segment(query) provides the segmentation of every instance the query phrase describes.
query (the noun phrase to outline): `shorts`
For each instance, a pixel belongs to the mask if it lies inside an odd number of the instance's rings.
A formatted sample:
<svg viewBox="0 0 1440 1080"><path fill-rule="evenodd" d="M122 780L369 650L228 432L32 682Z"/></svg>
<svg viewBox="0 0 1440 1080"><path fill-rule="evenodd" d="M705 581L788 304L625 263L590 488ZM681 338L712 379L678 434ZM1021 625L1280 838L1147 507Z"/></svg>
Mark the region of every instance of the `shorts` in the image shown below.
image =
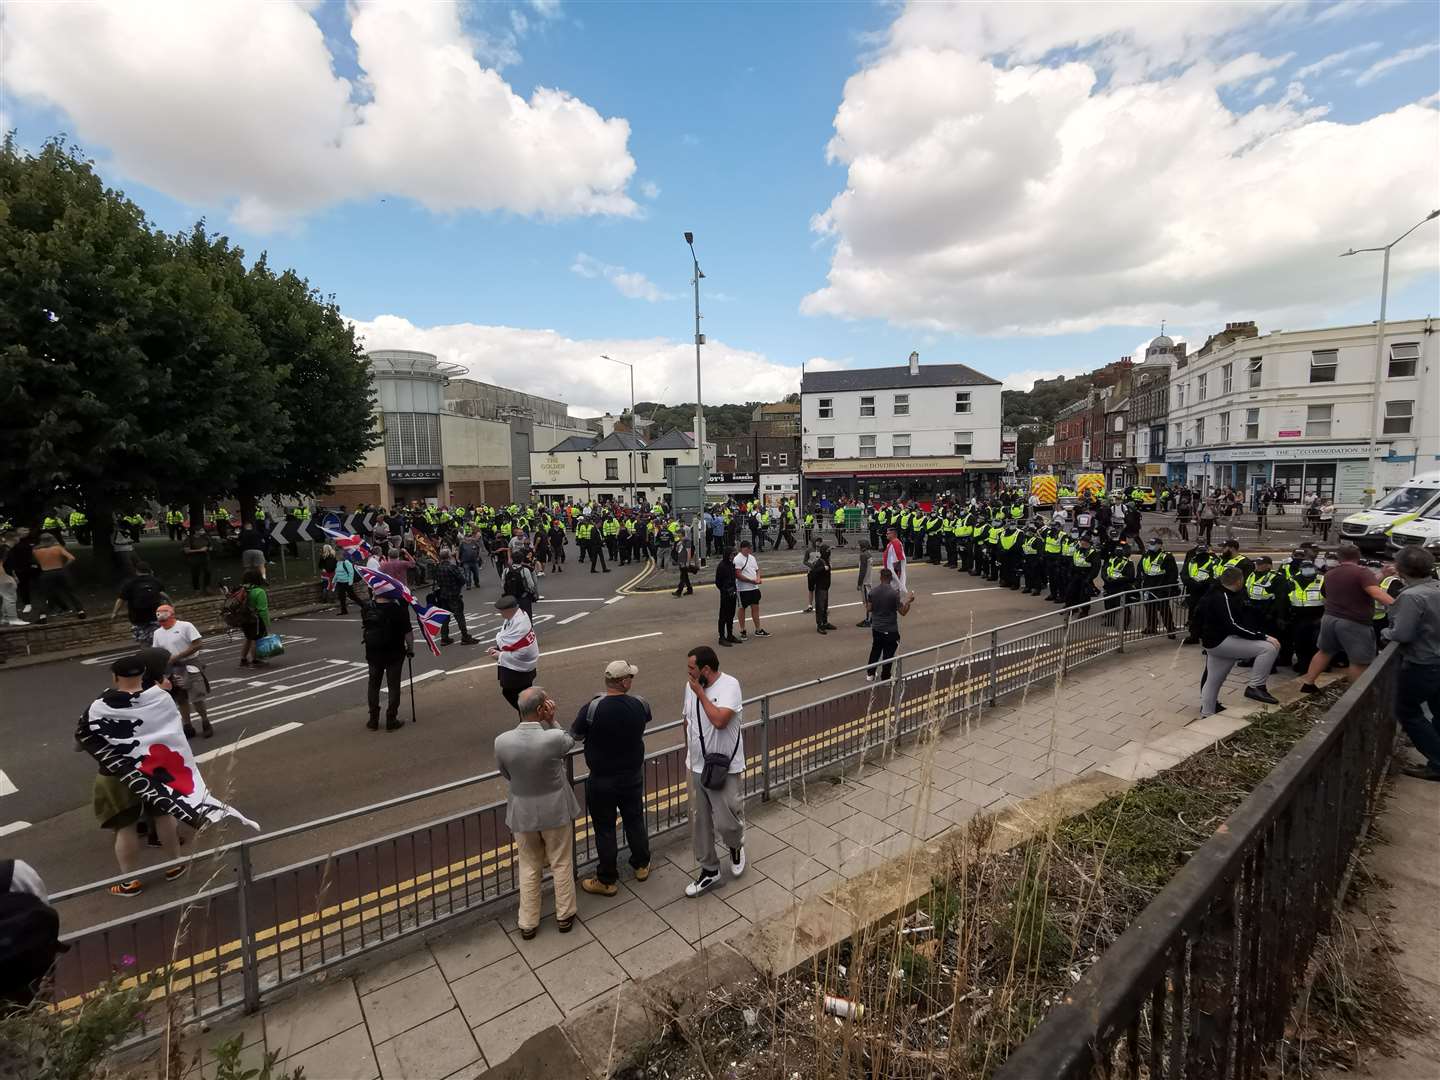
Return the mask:
<svg viewBox="0 0 1440 1080"><path fill-rule="evenodd" d="M743 608L754 606L759 604L761 600L761 593L759 589L753 590L743 590L738 592L738 605Z"/></svg>
<svg viewBox="0 0 1440 1080"><path fill-rule="evenodd" d="M868 602L871 593L872 585L868 583L862 583L858 586L858 590L862 593L862 601Z"/></svg>
<svg viewBox="0 0 1440 1080"><path fill-rule="evenodd" d="M1332 656L1343 651L1352 665L1363 665L1372 662L1376 656L1376 643L1370 623L1361 623L1326 614L1322 617L1317 644L1318 650Z"/></svg>
<svg viewBox="0 0 1440 1080"><path fill-rule="evenodd" d="M245 640L250 641L257 641L268 633L265 620L257 618L242 628L242 633Z"/></svg>
<svg viewBox="0 0 1440 1080"><path fill-rule="evenodd" d="M95 777L92 793L92 803L95 817L102 828L116 830L135 824L142 817L143 807L139 799L117 777L103 774Z"/></svg>
<svg viewBox="0 0 1440 1080"><path fill-rule="evenodd" d="M210 688L208 680L203 670L188 671L188 665L173 670L170 674L172 688L171 693L177 704L188 702L196 703L201 702L207 697Z"/></svg>

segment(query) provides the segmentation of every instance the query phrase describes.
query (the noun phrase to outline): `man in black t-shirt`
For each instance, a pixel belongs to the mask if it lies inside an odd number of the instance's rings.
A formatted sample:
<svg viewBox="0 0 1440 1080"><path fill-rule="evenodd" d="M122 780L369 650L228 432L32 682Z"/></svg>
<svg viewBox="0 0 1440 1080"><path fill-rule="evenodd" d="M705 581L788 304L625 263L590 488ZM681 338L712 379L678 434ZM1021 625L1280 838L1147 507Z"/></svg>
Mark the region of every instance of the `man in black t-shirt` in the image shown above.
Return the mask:
<svg viewBox="0 0 1440 1080"><path fill-rule="evenodd" d="M126 610L133 638L140 645L149 646L157 625L156 612L159 604L169 602L164 585L152 572L146 563L138 561L134 564L135 573L123 582L110 617L112 621L117 618L122 608Z"/></svg>
<svg viewBox="0 0 1440 1080"><path fill-rule="evenodd" d="M375 597L366 586L357 585L357 598L361 613L362 637L368 669L367 701L369 713L366 728L377 731L379 724L379 689L382 678L387 684L386 731L392 731L404 726L398 721L401 675L406 658L413 655L413 635L408 604L385 597Z"/></svg>
<svg viewBox="0 0 1440 1080"><path fill-rule="evenodd" d="M644 814L644 733L651 719L651 708L644 699L630 693L638 667L617 659L604 668L605 692L581 706L571 730L572 737L584 742L584 753L589 772L586 782L586 801L594 832L598 862L595 876L580 881L581 888L588 893L613 897L618 891L616 814L621 816L635 879L643 881L649 876L650 849Z"/></svg>

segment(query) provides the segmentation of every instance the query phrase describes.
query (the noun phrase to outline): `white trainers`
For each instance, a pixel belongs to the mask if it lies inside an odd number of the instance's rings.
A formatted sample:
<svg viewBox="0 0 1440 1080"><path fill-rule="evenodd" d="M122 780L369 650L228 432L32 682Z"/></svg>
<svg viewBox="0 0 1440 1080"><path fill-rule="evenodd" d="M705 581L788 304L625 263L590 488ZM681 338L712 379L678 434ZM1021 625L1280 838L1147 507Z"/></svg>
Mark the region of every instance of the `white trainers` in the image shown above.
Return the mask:
<svg viewBox="0 0 1440 1080"><path fill-rule="evenodd" d="M739 877L744 872L746 865L746 855L742 844L742 847L729 849L731 862L730 867L731 873L733 877Z"/></svg>
<svg viewBox="0 0 1440 1080"><path fill-rule="evenodd" d="M685 889L686 896L692 898L697 897L708 891L719 879L719 872L711 872L702 870L698 878L688 884Z"/></svg>

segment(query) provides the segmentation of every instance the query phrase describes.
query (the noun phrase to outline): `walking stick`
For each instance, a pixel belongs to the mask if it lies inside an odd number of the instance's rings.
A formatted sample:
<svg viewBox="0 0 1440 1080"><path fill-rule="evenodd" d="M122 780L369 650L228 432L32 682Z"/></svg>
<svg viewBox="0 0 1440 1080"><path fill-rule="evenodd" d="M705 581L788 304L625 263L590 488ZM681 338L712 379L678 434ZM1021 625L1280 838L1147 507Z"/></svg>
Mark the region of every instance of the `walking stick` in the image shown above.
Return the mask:
<svg viewBox="0 0 1440 1080"><path fill-rule="evenodd" d="M410 692L412 708L412 724L416 723L415 697L413 667L413 649L407 657L410 679Z"/></svg>

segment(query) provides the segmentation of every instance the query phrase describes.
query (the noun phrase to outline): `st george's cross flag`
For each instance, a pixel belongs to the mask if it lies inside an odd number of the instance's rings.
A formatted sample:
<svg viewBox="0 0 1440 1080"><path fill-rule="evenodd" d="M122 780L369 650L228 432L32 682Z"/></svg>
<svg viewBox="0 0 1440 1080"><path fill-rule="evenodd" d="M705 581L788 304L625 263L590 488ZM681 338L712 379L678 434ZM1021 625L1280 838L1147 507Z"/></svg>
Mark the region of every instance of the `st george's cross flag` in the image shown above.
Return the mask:
<svg viewBox="0 0 1440 1080"><path fill-rule="evenodd" d="M154 815L167 815L195 829L229 816L258 831L259 825L238 810L213 797L204 782L183 729L183 719L171 695L158 685L133 694L113 688L92 703L79 721L75 739L96 760L103 772L118 779Z"/></svg>

